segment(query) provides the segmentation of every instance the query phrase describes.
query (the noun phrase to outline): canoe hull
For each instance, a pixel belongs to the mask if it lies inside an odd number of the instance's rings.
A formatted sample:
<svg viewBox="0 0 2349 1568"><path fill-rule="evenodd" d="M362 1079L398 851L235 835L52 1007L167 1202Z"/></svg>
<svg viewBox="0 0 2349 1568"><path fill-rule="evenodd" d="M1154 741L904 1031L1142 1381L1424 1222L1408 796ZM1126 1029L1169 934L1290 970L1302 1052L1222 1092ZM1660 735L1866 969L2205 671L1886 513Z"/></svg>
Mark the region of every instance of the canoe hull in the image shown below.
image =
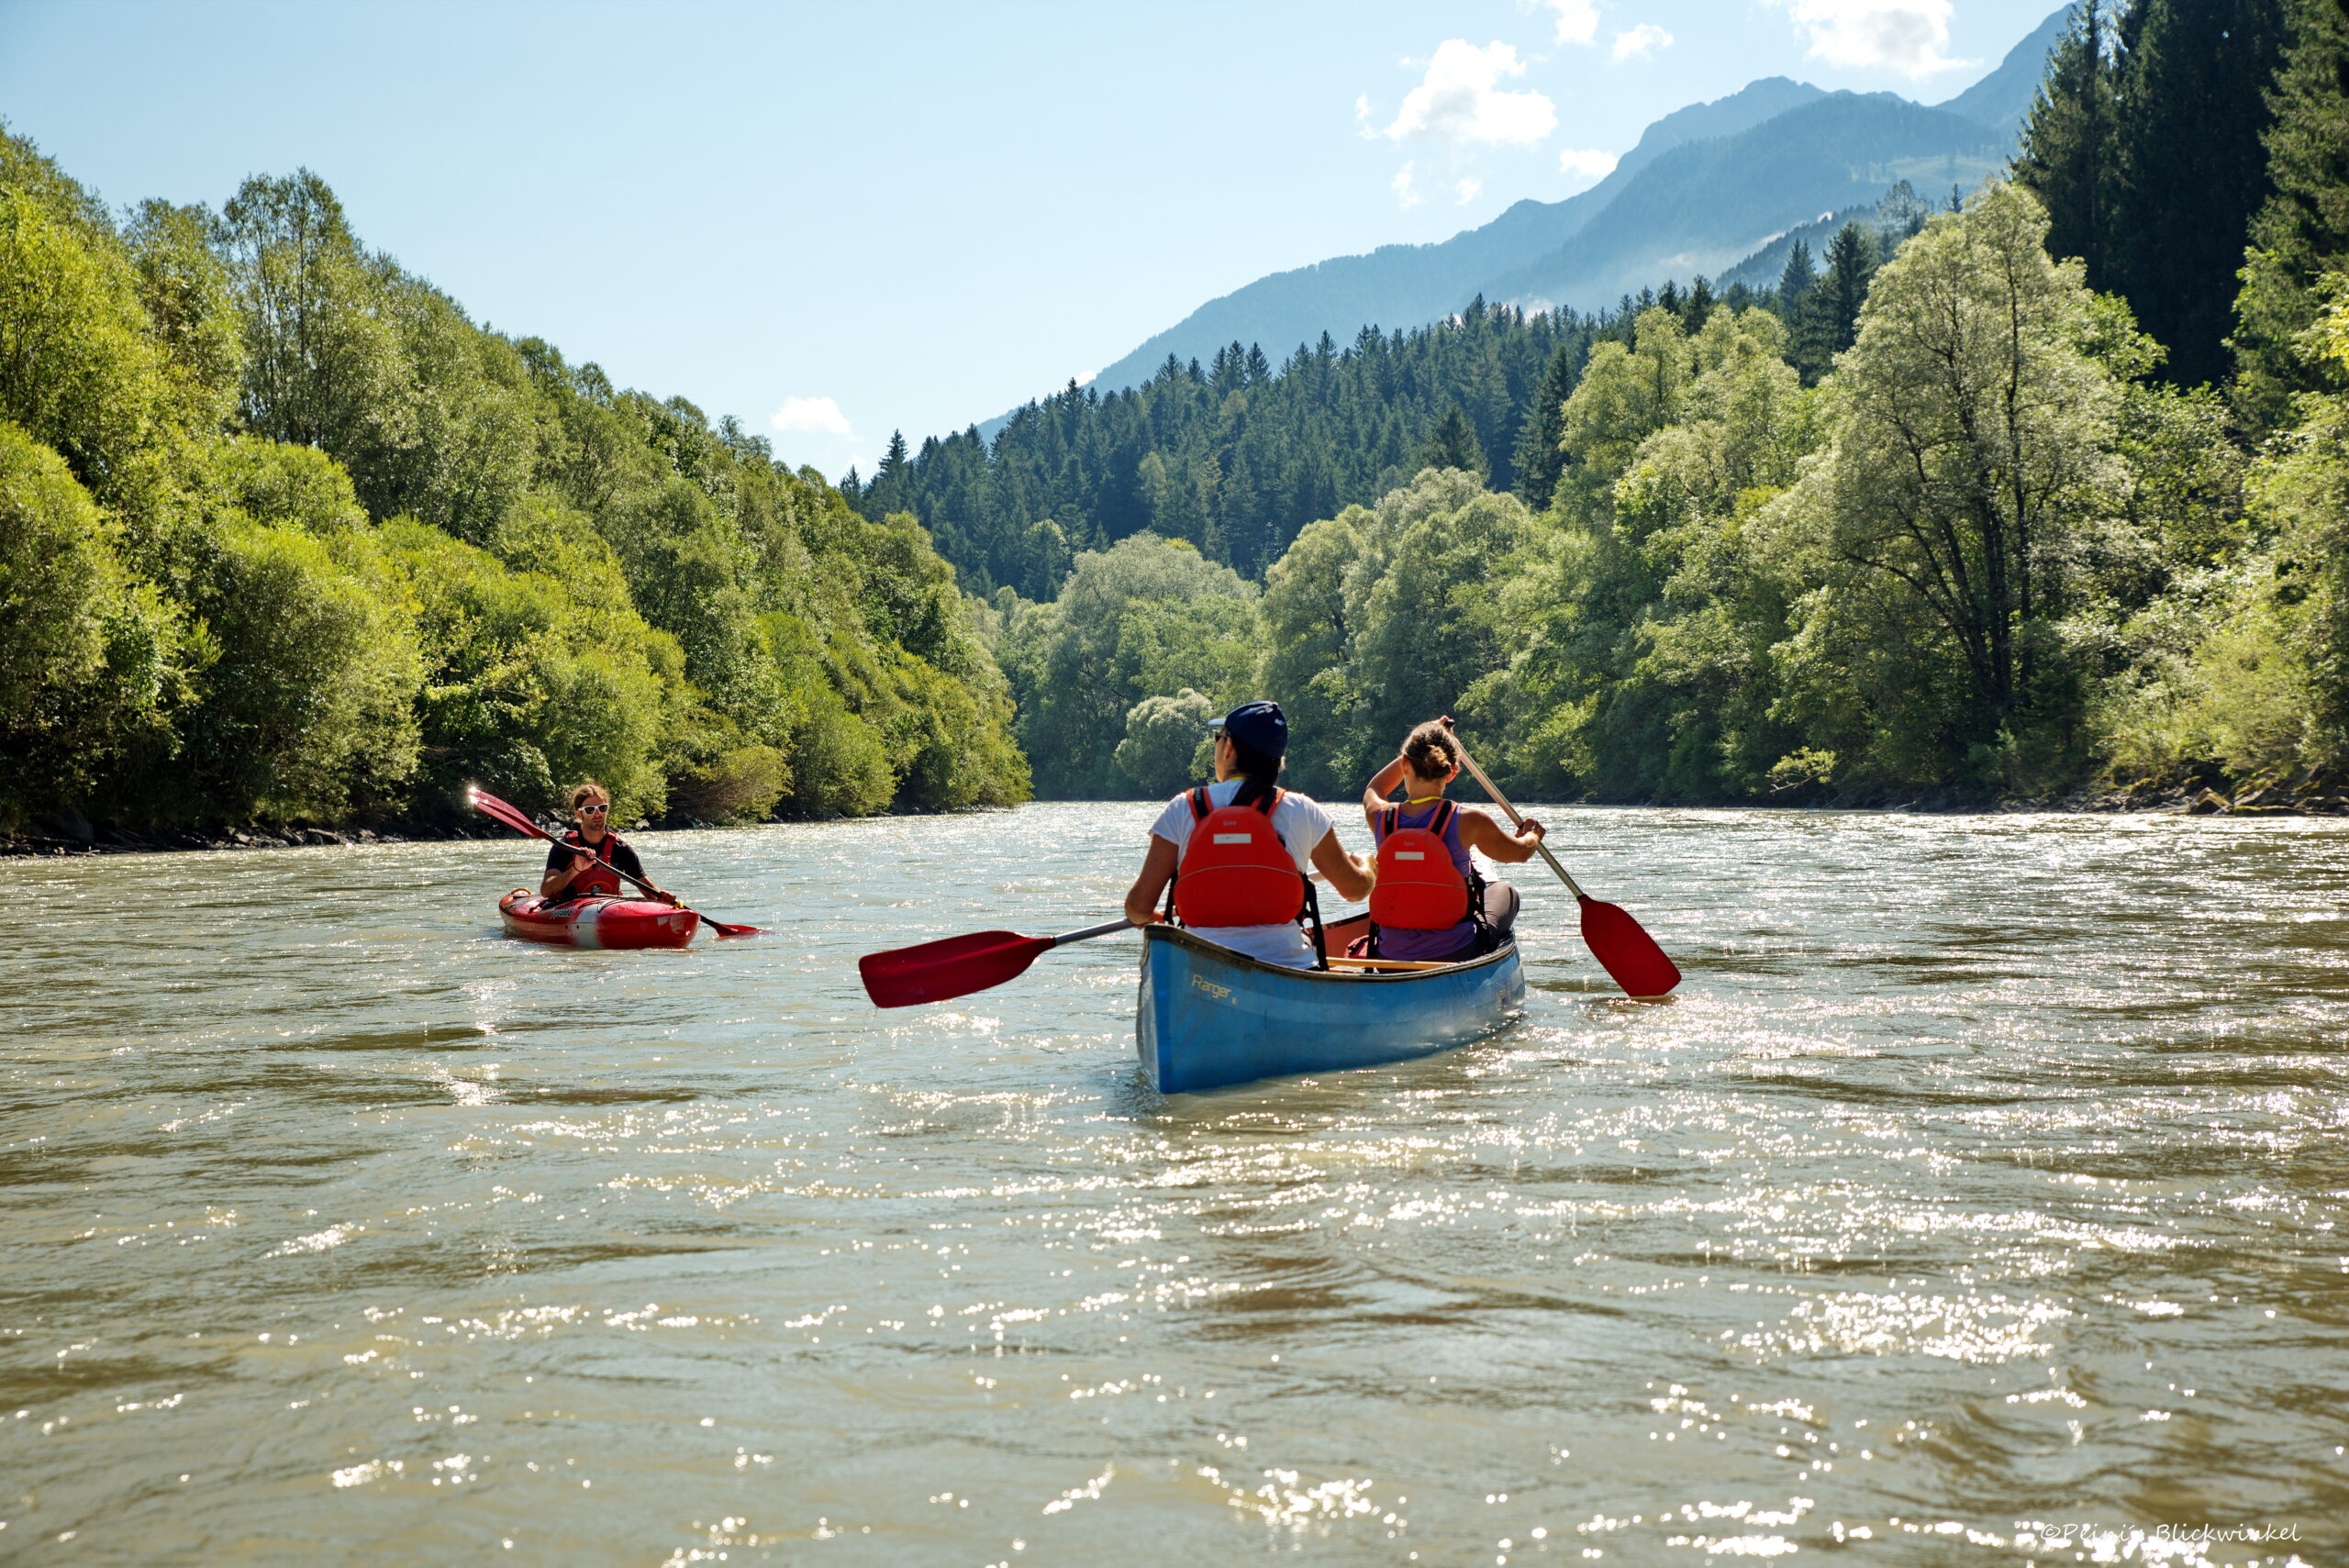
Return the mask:
<svg viewBox="0 0 2349 1568"><path fill-rule="evenodd" d="M1492 1033L1522 1007L1522 968L1513 943L1471 962L1432 971L1379 974L1301 971L1251 960L1181 929L1154 925L1145 929L1137 1033L1138 1052L1146 1076L1162 1094L1184 1093L1264 1078L1375 1066L1441 1051Z"/></svg>
<svg viewBox="0 0 2349 1568"><path fill-rule="evenodd" d="M506 935L518 940L581 948L611 950L683 948L692 942L701 917L693 911L648 901L605 898L571 899L551 903L519 889L500 900L499 908Z"/></svg>

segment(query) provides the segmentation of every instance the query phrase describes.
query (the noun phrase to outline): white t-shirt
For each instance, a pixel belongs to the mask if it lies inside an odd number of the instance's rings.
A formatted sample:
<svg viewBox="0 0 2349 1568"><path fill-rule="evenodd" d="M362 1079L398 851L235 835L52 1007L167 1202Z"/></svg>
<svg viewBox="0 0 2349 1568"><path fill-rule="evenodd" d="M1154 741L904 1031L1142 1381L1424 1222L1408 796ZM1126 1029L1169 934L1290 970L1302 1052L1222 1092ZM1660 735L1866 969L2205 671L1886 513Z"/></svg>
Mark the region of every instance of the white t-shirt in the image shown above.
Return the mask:
<svg viewBox="0 0 2349 1568"><path fill-rule="evenodd" d="M1309 966L1313 961L1310 943L1300 925L1292 922L1278 925L1208 928L1200 933L1217 943L1259 960L1298 967ZM1327 810L1308 796L1286 791L1271 815L1272 824L1301 873L1310 875L1310 853L1335 826ZM1187 792L1172 799L1153 826L1152 834L1174 844L1179 860L1197 824ZM1234 779L1208 785L1209 809L1232 803L1245 781Z"/></svg>

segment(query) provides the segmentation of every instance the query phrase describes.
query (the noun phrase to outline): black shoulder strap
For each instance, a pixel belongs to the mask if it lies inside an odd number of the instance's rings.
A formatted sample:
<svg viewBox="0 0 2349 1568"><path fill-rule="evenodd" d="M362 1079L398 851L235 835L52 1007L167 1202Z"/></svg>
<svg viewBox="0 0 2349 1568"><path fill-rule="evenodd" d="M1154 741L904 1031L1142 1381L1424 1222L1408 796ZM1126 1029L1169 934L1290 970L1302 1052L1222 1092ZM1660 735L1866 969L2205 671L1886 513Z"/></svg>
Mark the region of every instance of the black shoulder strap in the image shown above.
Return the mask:
<svg viewBox="0 0 2349 1568"><path fill-rule="evenodd" d="M1286 793L1276 786L1257 802L1257 808L1268 818L1272 816Z"/></svg>
<svg viewBox="0 0 2349 1568"><path fill-rule="evenodd" d="M1204 820L1210 811L1208 788L1200 785L1188 792L1187 796L1196 822Z"/></svg>
<svg viewBox="0 0 2349 1568"><path fill-rule="evenodd" d="M1379 836L1382 842L1396 831L1399 820L1400 807L1397 806L1388 806L1382 813L1382 825Z"/></svg>
<svg viewBox="0 0 2349 1568"><path fill-rule="evenodd" d="M1456 804L1448 798L1440 802L1436 812L1428 825L1430 830L1440 838L1443 836L1457 809Z"/></svg>

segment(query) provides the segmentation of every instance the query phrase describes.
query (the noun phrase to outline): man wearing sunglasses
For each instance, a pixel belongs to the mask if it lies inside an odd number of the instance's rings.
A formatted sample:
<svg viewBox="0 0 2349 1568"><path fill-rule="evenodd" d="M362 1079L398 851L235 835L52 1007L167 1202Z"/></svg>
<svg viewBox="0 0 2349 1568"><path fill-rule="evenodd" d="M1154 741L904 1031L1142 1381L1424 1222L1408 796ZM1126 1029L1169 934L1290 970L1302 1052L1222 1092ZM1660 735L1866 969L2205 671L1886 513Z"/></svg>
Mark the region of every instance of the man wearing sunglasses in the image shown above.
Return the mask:
<svg viewBox="0 0 2349 1568"><path fill-rule="evenodd" d="M644 884L648 896L674 905L675 896L651 884L634 850L607 830L611 800L601 785L590 780L572 791L571 810L578 826L551 845L540 889L541 895L549 900L622 895L622 875Z"/></svg>

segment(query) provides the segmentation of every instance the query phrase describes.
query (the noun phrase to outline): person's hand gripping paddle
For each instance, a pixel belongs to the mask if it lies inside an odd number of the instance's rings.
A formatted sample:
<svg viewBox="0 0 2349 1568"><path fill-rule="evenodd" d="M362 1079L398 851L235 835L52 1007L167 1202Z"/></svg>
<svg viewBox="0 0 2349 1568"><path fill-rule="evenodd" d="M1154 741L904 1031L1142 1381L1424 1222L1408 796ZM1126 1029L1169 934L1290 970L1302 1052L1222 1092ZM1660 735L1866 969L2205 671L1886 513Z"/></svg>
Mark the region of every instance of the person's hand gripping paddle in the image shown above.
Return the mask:
<svg viewBox="0 0 2349 1568"><path fill-rule="evenodd" d="M561 841L540 827L528 815L508 803L471 784L465 793L468 803L494 819L526 835L553 842ZM704 912L692 911L700 915L701 920L721 938L738 938L765 934L763 929L745 925L731 925L718 921ZM656 893L649 884L606 862L607 869L650 895Z"/></svg>
<svg viewBox="0 0 2349 1568"><path fill-rule="evenodd" d="M1579 902L1581 932L1589 950L1617 984L1635 1000L1660 1000L1675 989L1683 978L1673 962L1634 917L1616 905L1594 900L1579 886L1544 843L1535 846L1543 860ZM1463 764L1514 824L1521 826L1523 818L1463 747L1459 750ZM1454 724L1448 715L1442 720L1450 729Z"/></svg>
<svg viewBox="0 0 2349 1568"><path fill-rule="evenodd" d="M1004 984L1025 972L1039 955L1056 947L1130 929L1131 921L1121 919L1051 937L1029 937L1008 931L980 932L867 955L859 960L860 977L876 1007L896 1007L953 998Z"/></svg>

